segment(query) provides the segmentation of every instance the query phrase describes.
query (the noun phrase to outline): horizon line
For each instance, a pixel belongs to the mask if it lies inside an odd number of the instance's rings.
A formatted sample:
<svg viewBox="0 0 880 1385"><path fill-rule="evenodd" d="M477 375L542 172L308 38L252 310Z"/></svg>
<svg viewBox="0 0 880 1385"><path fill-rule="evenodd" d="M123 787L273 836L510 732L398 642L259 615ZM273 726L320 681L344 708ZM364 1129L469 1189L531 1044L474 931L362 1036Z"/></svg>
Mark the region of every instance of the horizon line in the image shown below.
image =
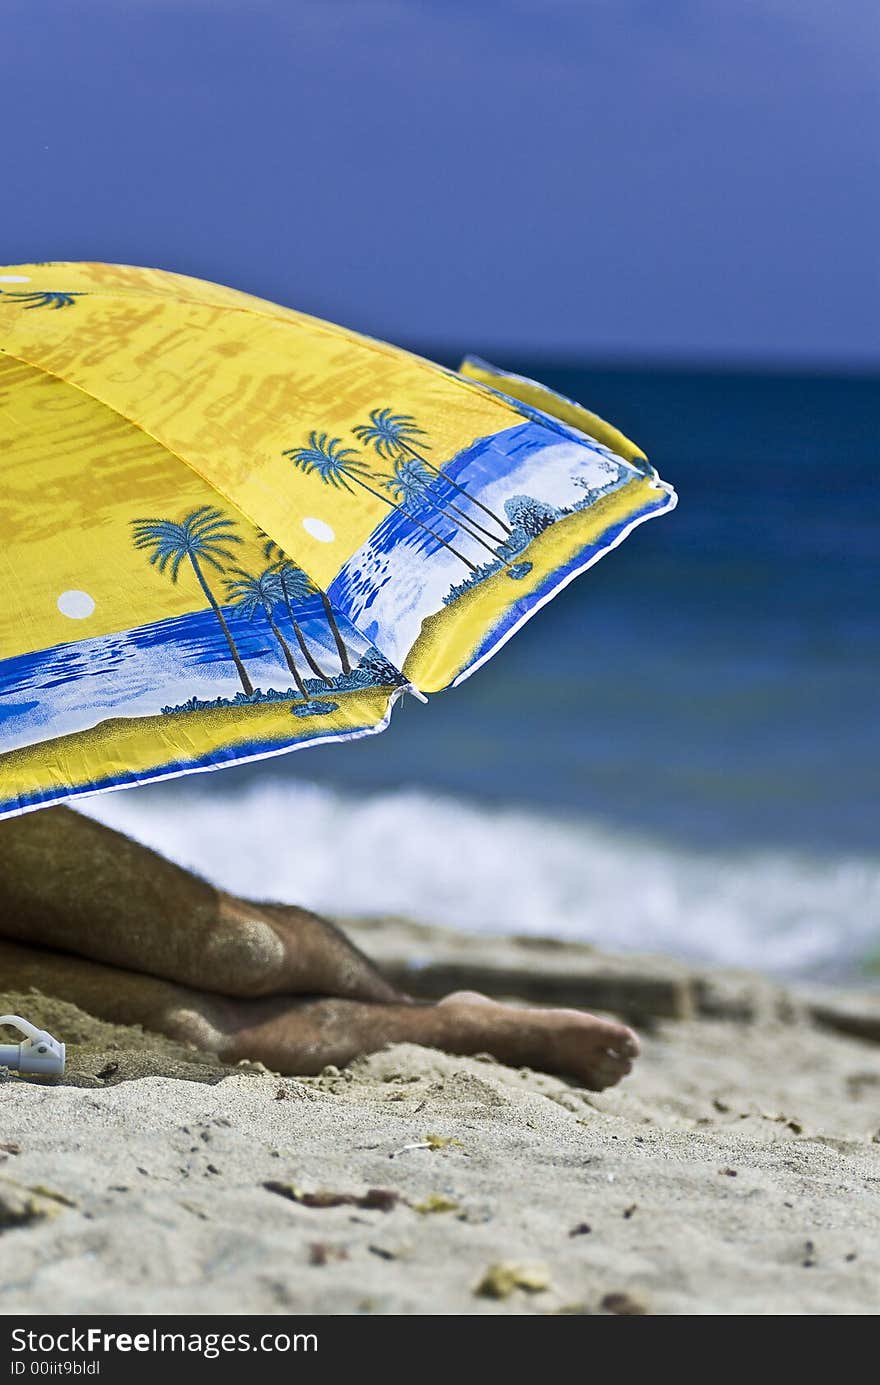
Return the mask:
<svg viewBox="0 0 880 1385"><path fill-rule="evenodd" d="M478 344L465 350L447 342L408 341L399 343L405 350L455 369L465 355L477 354L494 363L512 367L529 363L530 367L625 372L713 375L815 377L880 380L880 360L834 360L818 357L768 357L745 355L690 354L686 353L643 354L620 351L603 353L590 349L580 354L573 348L559 348L489 345Z"/></svg>

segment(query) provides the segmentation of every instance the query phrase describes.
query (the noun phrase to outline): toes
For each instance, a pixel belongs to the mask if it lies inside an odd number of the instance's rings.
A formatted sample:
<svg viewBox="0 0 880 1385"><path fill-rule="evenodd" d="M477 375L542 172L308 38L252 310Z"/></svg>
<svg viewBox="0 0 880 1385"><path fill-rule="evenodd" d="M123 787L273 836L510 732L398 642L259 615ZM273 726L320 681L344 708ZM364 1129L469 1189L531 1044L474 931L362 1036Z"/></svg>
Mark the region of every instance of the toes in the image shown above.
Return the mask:
<svg viewBox="0 0 880 1385"><path fill-rule="evenodd" d="M594 1072L584 1083L587 1089L594 1092L600 1092L617 1084L619 1077L608 1075L604 1075Z"/></svg>
<svg viewBox="0 0 880 1385"><path fill-rule="evenodd" d="M641 1050L640 1042L637 1035L629 1028L621 1027L614 1030L608 1048L609 1052L631 1059L637 1058Z"/></svg>
<svg viewBox="0 0 880 1385"><path fill-rule="evenodd" d="M632 1059L609 1049L597 1050L592 1056L586 1075L595 1091L614 1085L631 1072L633 1067Z"/></svg>
<svg viewBox="0 0 880 1385"><path fill-rule="evenodd" d="M608 1060L596 1064L589 1073L585 1084L590 1090L599 1091L615 1085L632 1070L632 1063L628 1060Z"/></svg>
<svg viewBox="0 0 880 1385"><path fill-rule="evenodd" d="M630 1073L632 1070L633 1065L631 1060L623 1058L610 1057L606 1060L602 1061L598 1066L598 1070L604 1075L611 1077L615 1081Z"/></svg>

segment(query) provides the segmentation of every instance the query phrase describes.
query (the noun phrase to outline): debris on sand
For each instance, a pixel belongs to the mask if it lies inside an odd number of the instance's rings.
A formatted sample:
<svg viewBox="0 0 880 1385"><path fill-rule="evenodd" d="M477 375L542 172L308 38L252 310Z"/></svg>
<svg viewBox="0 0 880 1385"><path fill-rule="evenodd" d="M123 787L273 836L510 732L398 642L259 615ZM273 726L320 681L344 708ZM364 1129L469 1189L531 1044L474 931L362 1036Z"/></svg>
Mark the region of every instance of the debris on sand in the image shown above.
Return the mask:
<svg viewBox="0 0 880 1385"><path fill-rule="evenodd" d="M76 1207L76 1203L64 1195L41 1186L32 1188L21 1185L3 1178L0 1182L0 1232L56 1217L64 1208Z"/></svg>
<svg viewBox="0 0 880 1385"><path fill-rule="evenodd" d="M530 1293L544 1292L550 1288L550 1280L549 1271L543 1265L528 1266L499 1262L489 1266L475 1287L474 1292L477 1296L495 1299L506 1299L517 1289Z"/></svg>
<svg viewBox="0 0 880 1385"><path fill-rule="evenodd" d="M609 1292L602 1298L600 1307L603 1312L614 1315L646 1315L649 1311L645 1305L632 1296L625 1292Z"/></svg>
<svg viewBox="0 0 880 1385"><path fill-rule="evenodd" d="M300 1189L297 1185L277 1180L269 1180L262 1184L264 1189L306 1207L314 1209L323 1209L344 1206L353 1206L366 1210L390 1211L402 1201L402 1195L394 1190L379 1188L370 1188L362 1195L324 1190L310 1192Z"/></svg>
<svg viewBox="0 0 880 1385"><path fill-rule="evenodd" d="M309 1247L309 1264L313 1266L322 1267L335 1262L342 1262L348 1259L348 1251L344 1246L323 1242L312 1242Z"/></svg>
<svg viewBox="0 0 880 1385"><path fill-rule="evenodd" d="M390 1153L388 1158L394 1158L406 1152L425 1149L435 1151L450 1148L463 1148L462 1142L456 1138L434 1134L427 1134L422 1140L410 1143Z"/></svg>
<svg viewBox="0 0 880 1385"><path fill-rule="evenodd" d="M433 1193L428 1195L420 1201L410 1205L415 1212L425 1215L460 1211L460 1203L442 1194Z"/></svg>

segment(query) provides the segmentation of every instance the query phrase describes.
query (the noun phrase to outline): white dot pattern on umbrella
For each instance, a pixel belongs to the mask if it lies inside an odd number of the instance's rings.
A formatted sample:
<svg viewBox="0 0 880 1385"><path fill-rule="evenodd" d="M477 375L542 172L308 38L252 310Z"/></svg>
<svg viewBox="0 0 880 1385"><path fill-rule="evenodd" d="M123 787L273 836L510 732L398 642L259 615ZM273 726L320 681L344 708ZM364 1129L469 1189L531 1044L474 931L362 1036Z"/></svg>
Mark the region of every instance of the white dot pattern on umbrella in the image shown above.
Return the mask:
<svg viewBox="0 0 880 1385"><path fill-rule="evenodd" d="M57 600L58 610L67 617L73 619L83 619L91 616L95 609L96 604L92 596L83 591L72 589L61 593Z"/></svg>
<svg viewBox="0 0 880 1385"><path fill-rule="evenodd" d="M329 543L335 541L336 535L332 527L323 520L312 517L307 517L302 520L303 529L319 542Z"/></svg>

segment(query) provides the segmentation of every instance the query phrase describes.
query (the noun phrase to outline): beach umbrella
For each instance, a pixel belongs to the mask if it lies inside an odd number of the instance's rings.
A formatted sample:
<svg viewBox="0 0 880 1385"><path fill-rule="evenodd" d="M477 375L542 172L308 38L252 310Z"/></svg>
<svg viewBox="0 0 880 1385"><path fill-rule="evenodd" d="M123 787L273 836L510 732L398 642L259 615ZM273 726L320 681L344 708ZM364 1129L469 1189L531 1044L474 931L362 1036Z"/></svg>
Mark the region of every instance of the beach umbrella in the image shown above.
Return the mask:
<svg viewBox="0 0 880 1385"><path fill-rule="evenodd" d="M382 730L402 693L424 698L472 675L542 605L642 522L672 508L676 497L633 443L588 410L531 381L469 357L456 372L379 341L242 292L160 270L92 263L40 263L0 270L0 575L0 817L87 793L226 765Z"/></svg>

